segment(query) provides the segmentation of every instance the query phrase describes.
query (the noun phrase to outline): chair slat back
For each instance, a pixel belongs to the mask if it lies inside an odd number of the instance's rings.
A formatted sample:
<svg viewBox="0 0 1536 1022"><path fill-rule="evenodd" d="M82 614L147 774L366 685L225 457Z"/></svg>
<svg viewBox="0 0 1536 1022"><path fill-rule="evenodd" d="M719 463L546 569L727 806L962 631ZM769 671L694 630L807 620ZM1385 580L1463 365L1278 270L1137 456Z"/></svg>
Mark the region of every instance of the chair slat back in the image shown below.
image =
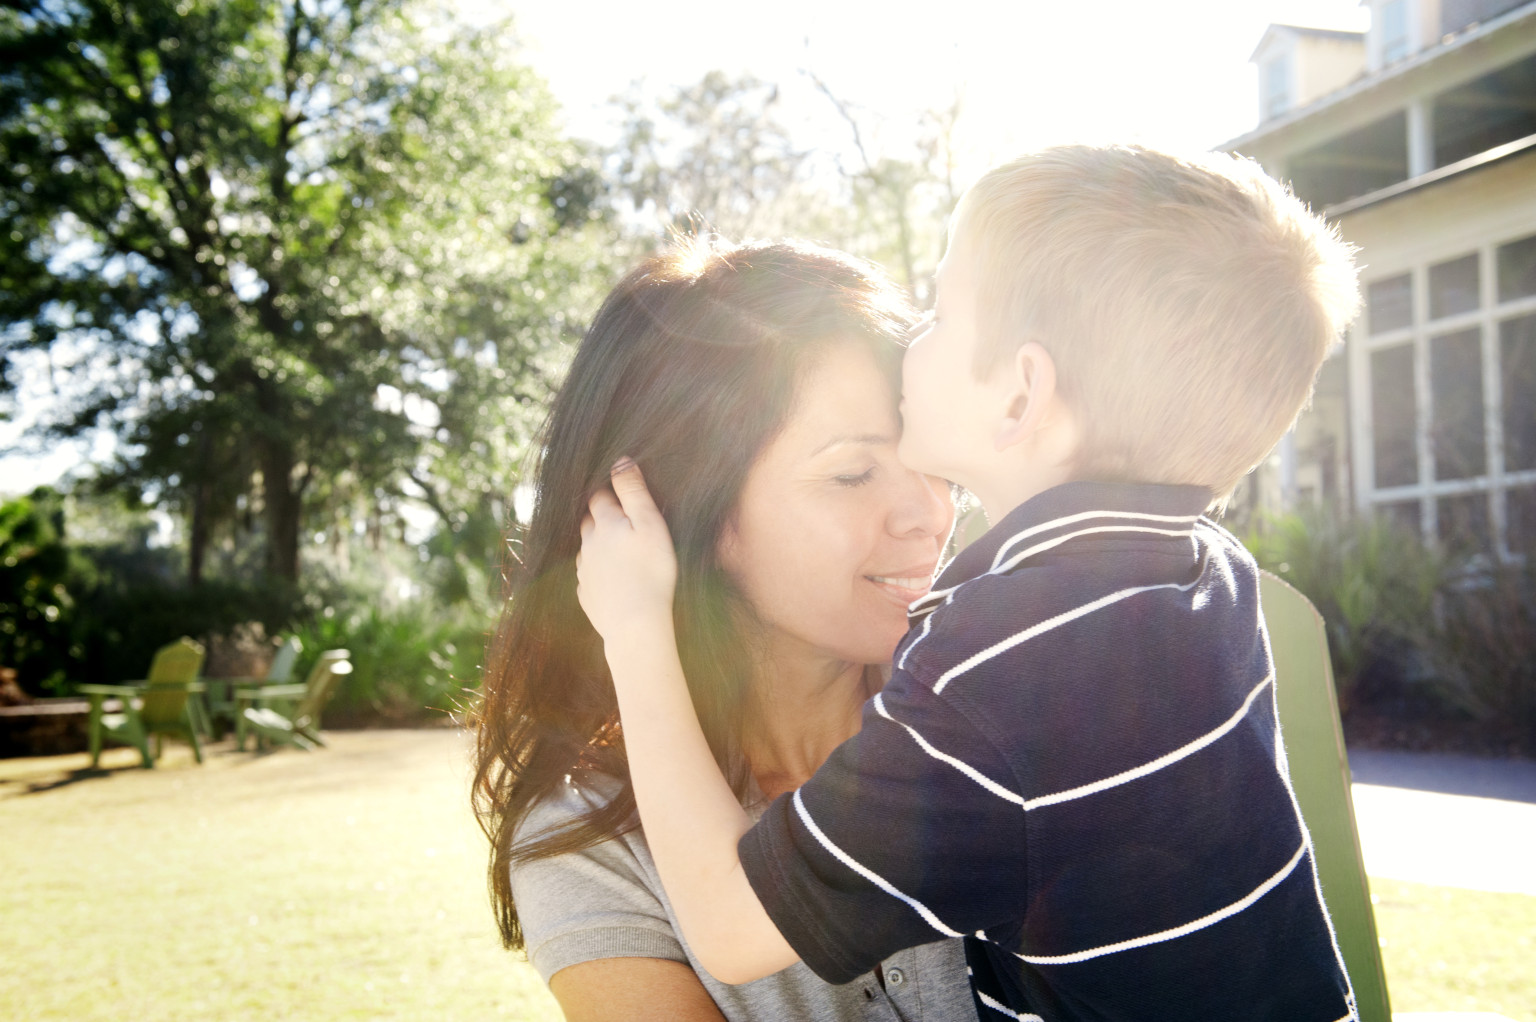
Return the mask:
<svg viewBox="0 0 1536 1022"><path fill-rule="evenodd" d="M306 681L306 690L295 709L293 723L297 728L312 724L318 728L321 713L341 678L352 671L348 650L334 649L323 651Z"/></svg>
<svg viewBox="0 0 1536 1022"><path fill-rule="evenodd" d="M146 688L141 697L142 702L140 716L146 728L153 729L163 726L175 726L182 720L189 695L189 683L167 683L153 683Z"/></svg>
<svg viewBox="0 0 1536 1022"><path fill-rule="evenodd" d="M1323 620L1305 596L1280 579L1264 571L1260 579L1261 600L1275 664L1277 709L1292 784L1313 842L1319 878L1354 991L1361 1022L1391 1022L1390 1006L1372 907L1355 824L1350 787L1350 775L1337 706Z"/></svg>
<svg viewBox="0 0 1536 1022"><path fill-rule="evenodd" d="M264 681L269 684L284 684L289 682L293 673L297 659L302 649L302 642L296 637L289 637L276 651Z"/></svg>
<svg viewBox="0 0 1536 1022"><path fill-rule="evenodd" d="M160 648L155 654L146 681L152 685L164 683L189 683L196 680L203 664L205 654L204 647L190 638L184 636L174 642Z"/></svg>

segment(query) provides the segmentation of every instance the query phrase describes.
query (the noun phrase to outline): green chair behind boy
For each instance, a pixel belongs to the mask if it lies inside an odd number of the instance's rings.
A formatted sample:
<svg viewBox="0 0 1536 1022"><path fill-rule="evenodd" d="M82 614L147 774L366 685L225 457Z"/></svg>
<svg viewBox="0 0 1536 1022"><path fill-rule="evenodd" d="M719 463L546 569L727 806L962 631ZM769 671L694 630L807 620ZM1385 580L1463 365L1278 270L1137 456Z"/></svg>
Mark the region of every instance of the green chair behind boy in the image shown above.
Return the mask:
<svg viewBox="0 0 1536 1022"><path fill-rule="evenodd" d="M1267 571L1261 577L1261 601L1275 661L1278 713L1293 786L1313 841L1320 881L1355 993L1361 1022L1391 1022L1391 1013L1375 923L1354 819L1348 762L1341 730L1323 620L1304 595Z"/></svg>

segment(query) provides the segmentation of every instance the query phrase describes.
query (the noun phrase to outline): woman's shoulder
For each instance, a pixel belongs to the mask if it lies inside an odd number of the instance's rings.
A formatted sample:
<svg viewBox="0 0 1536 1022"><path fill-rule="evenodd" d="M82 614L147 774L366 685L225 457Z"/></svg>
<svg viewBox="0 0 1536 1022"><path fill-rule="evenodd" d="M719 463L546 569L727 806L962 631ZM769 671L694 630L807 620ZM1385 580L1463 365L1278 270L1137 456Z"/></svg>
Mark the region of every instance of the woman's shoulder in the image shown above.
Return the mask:
<svg viewBox="0 0 1536 1022"><path fill-rule="evenodd" d="M623 787L618 779L605 775L590 775L579 783L567 775L555 788L532 805L516 829L516 840L520 844L559 830L574 823L595 810L605 807L618 797Z"/></svg>

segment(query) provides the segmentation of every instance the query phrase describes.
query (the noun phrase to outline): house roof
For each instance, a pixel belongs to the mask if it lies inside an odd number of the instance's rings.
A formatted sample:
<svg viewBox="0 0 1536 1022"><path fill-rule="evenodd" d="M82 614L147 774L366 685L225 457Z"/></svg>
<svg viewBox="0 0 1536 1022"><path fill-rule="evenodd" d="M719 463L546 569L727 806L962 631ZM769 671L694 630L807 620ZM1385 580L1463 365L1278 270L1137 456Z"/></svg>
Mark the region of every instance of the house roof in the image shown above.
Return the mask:
<svg viewBox="0 0 1536 1022"><path fill-rule="evenodd" d="M1363 42L1366 33L1350 31L1301 26L1282 23L1270 23L1248 60L1255 61L1258 56L1271 42L1276 35L1284 33L1315 38L1329 39L1344 42Z"/></svg>
<svg viewBox="0 0 1536 1022"><path fill-rule="evenodd" d="M1381 88L1400 89L1402 79L1417 74L1425 67L1518 26L1525 30L1536 24L1536 2L1529 2L1485 22L1467 28L1445 41L1380 70L1363 75L1350 83L1307 104L1289 111L1215 147L1223 151L1233 151L1262 139L1287 131L1299 123ZM1265 36L1265 41L1277 27L1290 27L1271 25Z"/></svg>
<svg viewBox="0 0 1536 1022"><path fill-rule="evenodd" d="M1409 179L1326 207L1323 211L1324 217L1330 219L1412 193L1485 168L1510 159L1536 152L1536 133L1492 148L1464 159Z"/></svg>

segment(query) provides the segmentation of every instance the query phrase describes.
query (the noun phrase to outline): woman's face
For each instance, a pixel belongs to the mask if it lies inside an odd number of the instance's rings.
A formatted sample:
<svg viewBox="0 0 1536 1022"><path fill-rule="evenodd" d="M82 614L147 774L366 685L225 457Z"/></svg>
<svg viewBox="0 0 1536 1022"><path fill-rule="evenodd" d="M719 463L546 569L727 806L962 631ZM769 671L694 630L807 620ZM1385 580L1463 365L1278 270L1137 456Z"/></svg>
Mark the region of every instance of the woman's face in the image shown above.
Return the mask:
<svg viewBox="0 0 1536 1022"><path fill-rule="evenodd" d="M946 483L907 470L895 457L900 431L896 394L869 350L860 343L834 345L817 356L803 374L784 429L766 446L749 472L732 519L720 541L720 560L766 628L774 655L822 655L841 661L869 664L888 661L907 626L905 607L927 591L955 515Z"/></svg>

